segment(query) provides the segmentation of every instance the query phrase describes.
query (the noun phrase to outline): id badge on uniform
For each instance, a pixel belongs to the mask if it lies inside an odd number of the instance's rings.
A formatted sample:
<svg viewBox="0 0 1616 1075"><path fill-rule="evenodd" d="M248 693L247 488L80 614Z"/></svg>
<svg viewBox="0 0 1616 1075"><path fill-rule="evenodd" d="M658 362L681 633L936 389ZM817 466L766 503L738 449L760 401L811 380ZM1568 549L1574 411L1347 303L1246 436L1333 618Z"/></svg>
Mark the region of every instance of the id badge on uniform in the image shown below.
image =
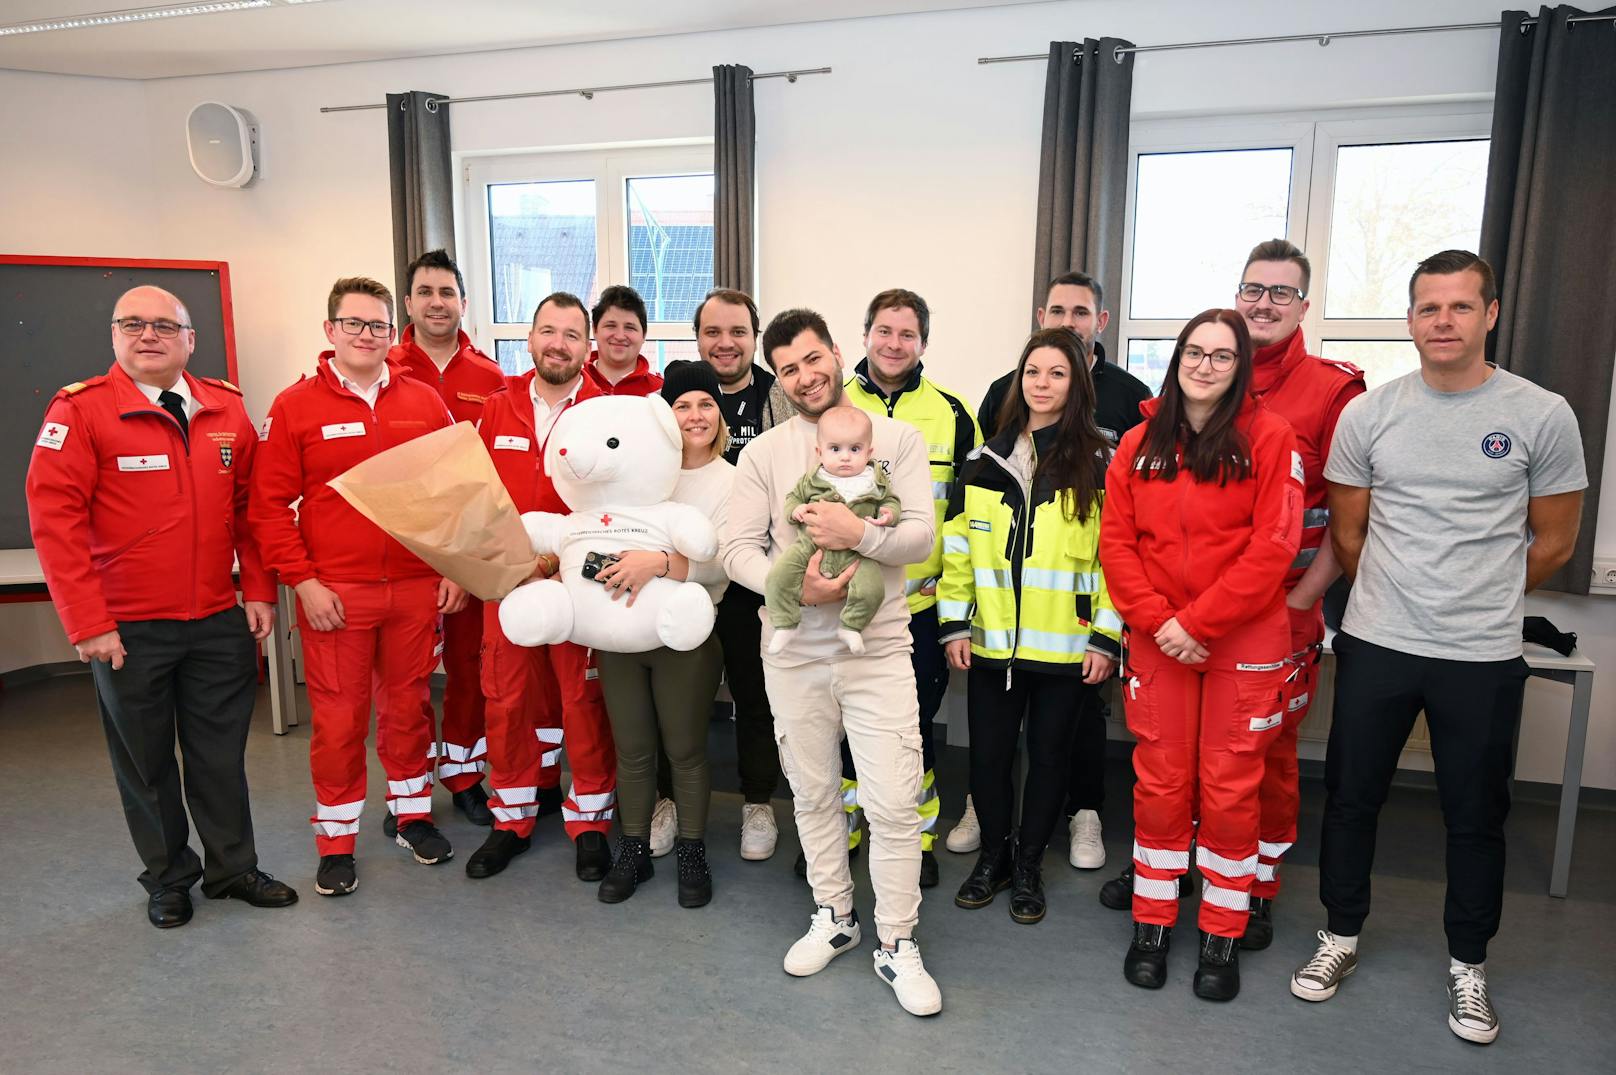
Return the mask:
<svg viewBox="0 0 1616 1075"><path fill-rule="evenodd" d="M323 439L327 440L361 436L366 434L365 422L351 422L322 425L321 430Z"/></svg>

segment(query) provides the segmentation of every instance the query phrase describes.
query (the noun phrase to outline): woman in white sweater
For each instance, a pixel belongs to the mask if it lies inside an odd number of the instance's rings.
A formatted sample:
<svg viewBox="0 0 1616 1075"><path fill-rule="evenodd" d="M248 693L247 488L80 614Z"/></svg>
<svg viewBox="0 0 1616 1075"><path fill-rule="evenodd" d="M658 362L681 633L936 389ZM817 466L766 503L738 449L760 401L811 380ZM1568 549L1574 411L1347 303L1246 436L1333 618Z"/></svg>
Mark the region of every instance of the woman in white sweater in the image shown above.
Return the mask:
<svg viewBox="0 0 1616 1075"><path fill-rule="evenodd" d="M624 654L597 652L600 680L618 756L618 797L621 831L612 868L600 884L598 897L611 904L628 899L653 872L649 841L657 793L657 752L659 740L669 759L678 830L674 848L678 869L679 905L697 908L711 901L711 876L705 853L704 834L710 796L710 776L706 750L711 705L722 673L722 653L716 633L695 650L681 653L664 647L647 652ZM699 509L721 527L735 470L723 457L728 435L719 406L721 387L711 368L701 362L676 362L667 368L661 393L673 409L683 437L683 468L672 499ZM615 595L631 601L650 578L664 575L705 585L716 606L729 582L719 561L691 563L676 553L632 551L602 570L597 578Z"/></svg>

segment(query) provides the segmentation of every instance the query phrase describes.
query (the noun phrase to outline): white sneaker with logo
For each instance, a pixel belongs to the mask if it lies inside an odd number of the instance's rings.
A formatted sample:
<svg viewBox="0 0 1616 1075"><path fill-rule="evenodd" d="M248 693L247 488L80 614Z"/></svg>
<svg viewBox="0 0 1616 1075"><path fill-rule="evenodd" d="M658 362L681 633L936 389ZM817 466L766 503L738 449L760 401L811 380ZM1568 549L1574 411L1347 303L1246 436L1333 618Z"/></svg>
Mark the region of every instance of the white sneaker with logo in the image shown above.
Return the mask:
<svg viewBox="0 0 1616 1075"><path fill-rule="evenodd" d="M663 857L672 851L677 833L678 819L674 802L669 799L659 799L654 809L649 839L650 853L652 857Z"/></svg>
<svg viewBox="0 0 1616 1075"><path fill-rule="evenodd" d="M775 851L778 837L778 830L772 806L768 803L744 803L740 839L740 856L745 861L761 861L770 858Z"/></svg>
<svg viewBox="0 0 1616 1075"><path fill-rule="evenodd" d="M929 1016L942 1011L942 1000L939 987L925 968L916 942L911 938L902 938L897 941L895 951L889 951L883 946L878 946L874 955L874 968L877 976L892 987L899 1003L909 1013L918 1016Z"/></svg>
<svg viewBox="0 0 1616 1075"><path fill-rule="evenodd" d="M979 821L975 813L972 798L968 795L964 814L945 839L945 849L955 853L968 853L979 849L981 842L981 833Z"/></svg>
<svg viewBox="0 0 1616 1075"><path fill-rule="evenodd" d="M1072 866L1079 869L1099 869L1105 865L1106 855L1103 839L1102 826L1098 813L1092 810L1080 810L1072 818L1069 824L1070 847L1069 861Z"/></svg>
<svg viewBox="0 0 1616 1075"><path fill-rule="evenodd" d="M1468 964L1457 967L1450 966L1448 988L1450 1001L1449 1026L1453 1033L1465 1040L1479 1044L1489 1044L1495 1040L1499 1031L1499 1023L1496 1012L1490 1002L1484 970L1480 967Z"/></svg>
<svg viewBox="0 0 1616 1075"><path fill-rule="evenodd" d="M809 976L822 970L837 956L858 946L861 936L856 911L851 911L845 919L838 919L830 907L821 905L816 907L808 932L791 946L783 961L784 971L794 976Z"/></svg>

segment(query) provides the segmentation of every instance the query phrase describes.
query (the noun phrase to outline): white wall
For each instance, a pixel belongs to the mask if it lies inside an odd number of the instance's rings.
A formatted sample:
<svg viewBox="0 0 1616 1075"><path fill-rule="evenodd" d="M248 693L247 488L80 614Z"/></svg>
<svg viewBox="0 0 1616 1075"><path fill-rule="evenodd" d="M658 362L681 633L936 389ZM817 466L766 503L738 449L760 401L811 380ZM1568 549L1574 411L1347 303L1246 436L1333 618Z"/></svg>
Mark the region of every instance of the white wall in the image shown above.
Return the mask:
<svg viewBox="0 0 1616 1075"><path fill-rule="evenodd" d="M831 75L757 83L761 306L767 312L798 303L821 308L844 348L856 352L863 303L881 287L906 286L925 294L935 310L928 370L971 400L1008 364L1027 329L1044 64L976 65L977 56L1042 52L1050 40L1107 35L1148 43L1497 19L1497 0L1366 1L1348 6L1314 0L1223 2L1093 0L596 44L135 83L0 73L8 108L0 113L0 135L8 146L49 143L48 153L0 159L0 244L16 252L218 259L231 262L242 385L254 416L313 362L329 281L356 272L390 280L392 255L385 122L381 111L321 115L319 107L380 101L386 92L419 89L461 96L705 76L714 63L744 62L757 71L832 65ZM1496 38L1489 32L1459 33L1139 55L1134 78L1134 115L1266 111L1483 97L1493 91ZM698 87L462 105L452 111L455 150L462 153L711 136L711 89ZM190 106L214 98L248 109L262 125L263 177L245 192L209 189L189 172L182 128ZM1544 598L1552 616L1604 664L1586 783L1616 789L1616 598ZM1520 774L1528 780L1558 780L1563 704L1559 687L1531 687Z"/></svg>

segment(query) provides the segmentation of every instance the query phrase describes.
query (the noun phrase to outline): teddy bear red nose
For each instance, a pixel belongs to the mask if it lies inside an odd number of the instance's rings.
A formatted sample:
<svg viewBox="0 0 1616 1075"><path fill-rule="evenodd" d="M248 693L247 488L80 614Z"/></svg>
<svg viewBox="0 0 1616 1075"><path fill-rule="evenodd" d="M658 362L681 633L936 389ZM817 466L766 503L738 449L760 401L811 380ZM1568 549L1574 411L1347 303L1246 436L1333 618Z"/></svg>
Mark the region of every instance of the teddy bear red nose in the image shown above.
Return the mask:
<svg viewBox="0 0 1616 1075"><path fill-rule="evenodd" d="M558 451L558 455L565 456L567 453L567 449L561 447Z"/></svg>

